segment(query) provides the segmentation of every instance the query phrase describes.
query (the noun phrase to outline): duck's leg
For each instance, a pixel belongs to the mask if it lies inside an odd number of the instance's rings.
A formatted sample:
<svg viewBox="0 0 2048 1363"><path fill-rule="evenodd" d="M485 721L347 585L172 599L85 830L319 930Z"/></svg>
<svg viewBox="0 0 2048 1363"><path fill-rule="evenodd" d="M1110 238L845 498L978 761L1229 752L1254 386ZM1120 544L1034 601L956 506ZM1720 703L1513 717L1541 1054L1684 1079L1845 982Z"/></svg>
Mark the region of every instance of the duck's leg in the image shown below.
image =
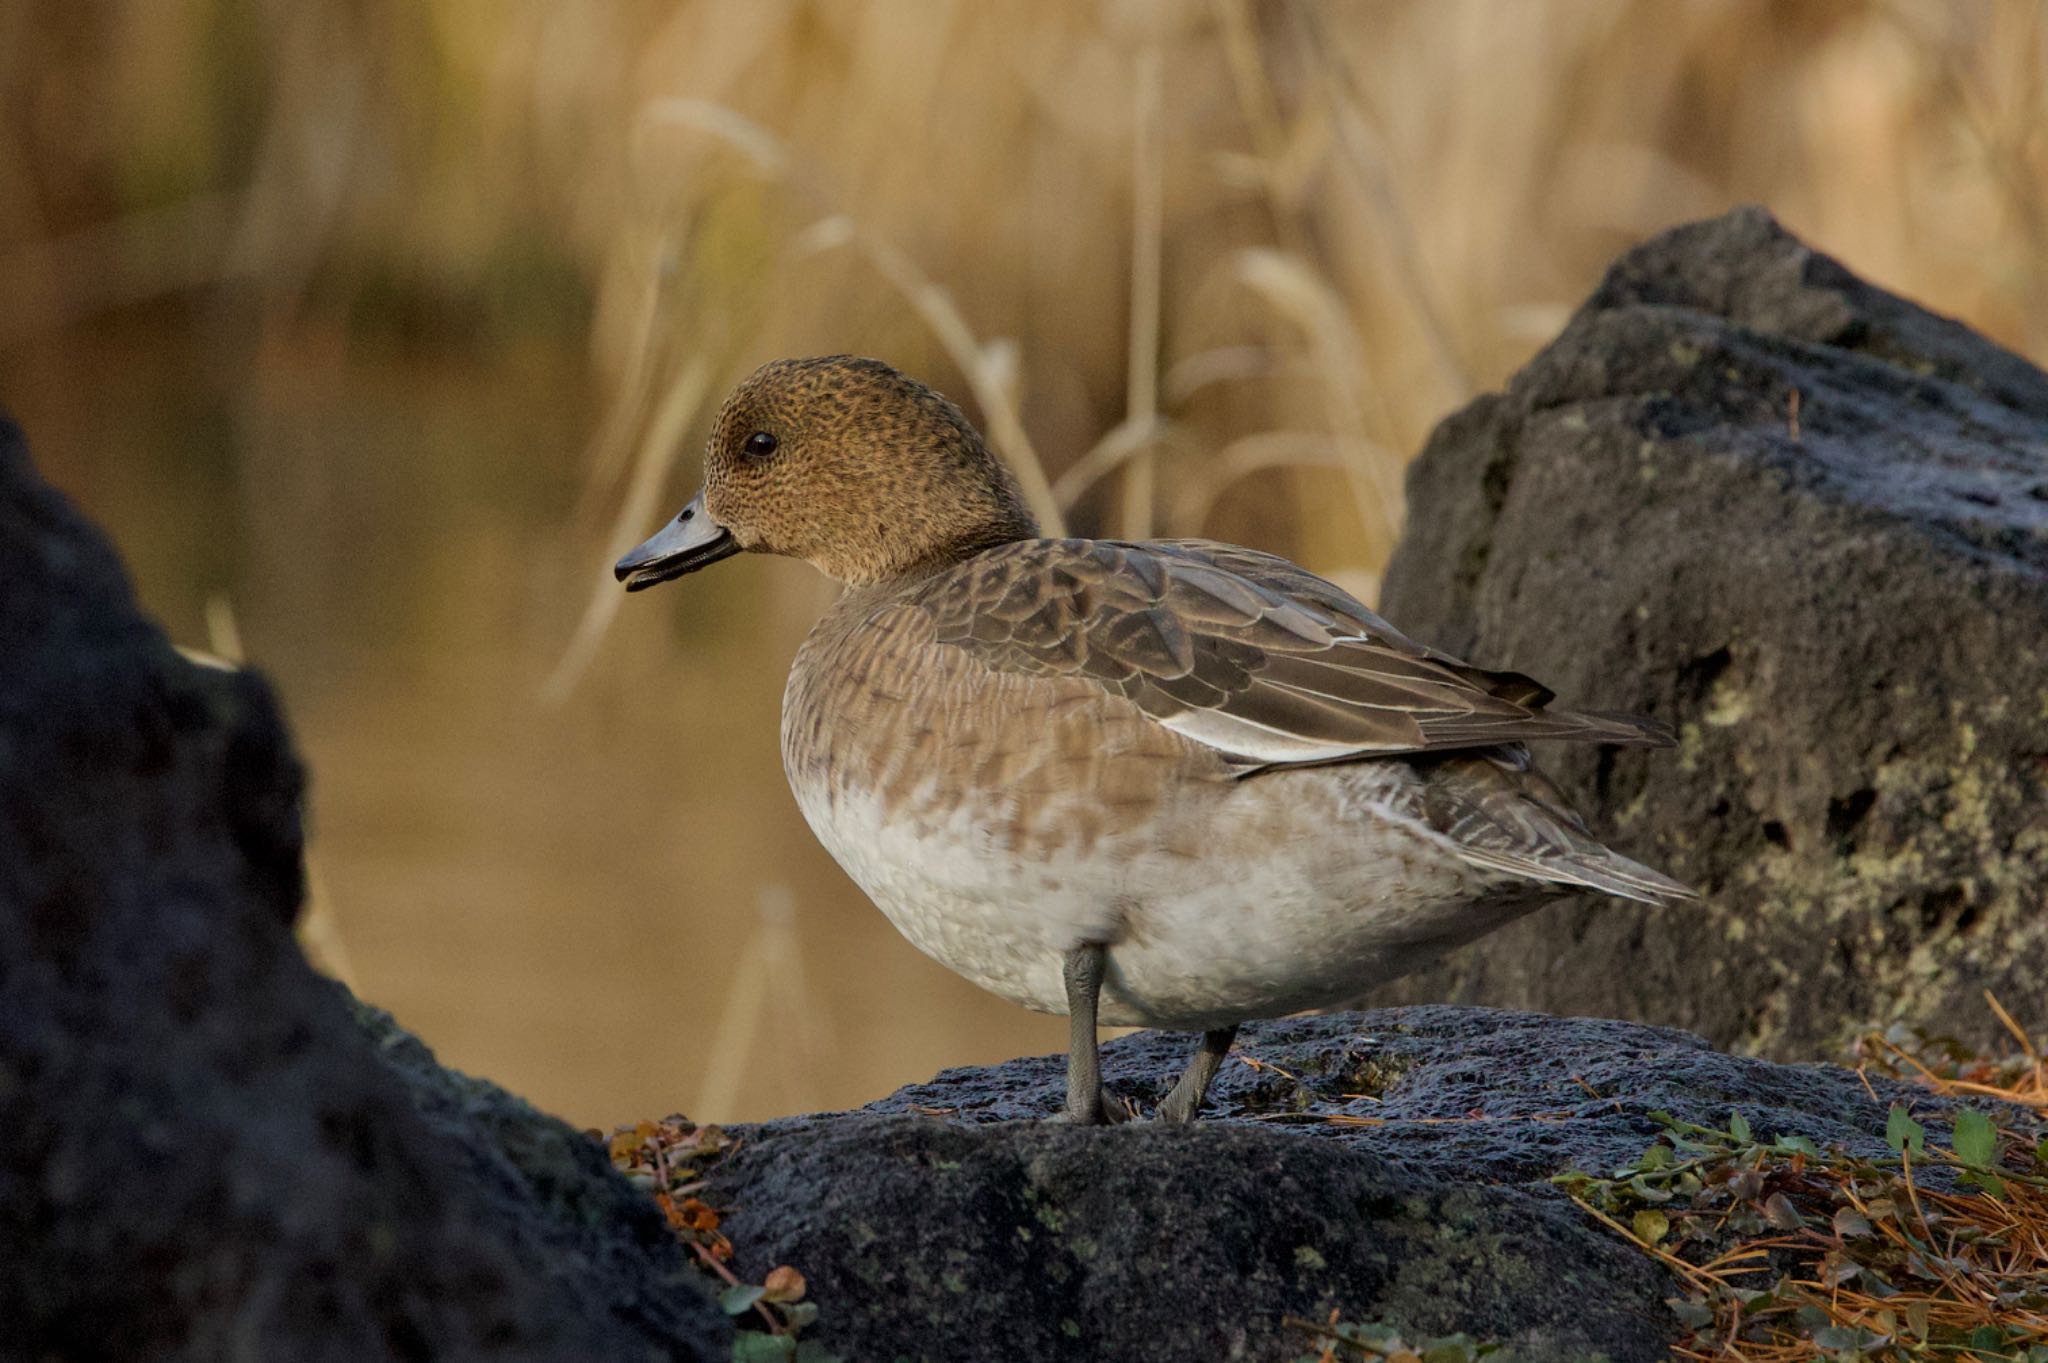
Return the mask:
<svg viewBox="0 0 2048 1363"><path fill-rule="evenodd" d="M1188 1122L1195 1119L1207 1089L1228 1052L1238 1029L1234 1024L1227 1027L1205 1031L1199 1047L1189 1065L1168 1095L1156 1109L1155 1119L1162 1122Z"/></svg>
<svg viewBox="0 0 2048 1363"><path fill-rule="evenodd" d="M1106 962L1105 949L1101 944L1085 943L1069 950L1064 957L1064 981L1069 1009L1070 1031L1066 1103L1061 1119L1077 1125L1108 1124L1128 1119L1129 1112L1111 1098L1101 1083L1097 1039L1097 1019L1099 995Z"/></svg>

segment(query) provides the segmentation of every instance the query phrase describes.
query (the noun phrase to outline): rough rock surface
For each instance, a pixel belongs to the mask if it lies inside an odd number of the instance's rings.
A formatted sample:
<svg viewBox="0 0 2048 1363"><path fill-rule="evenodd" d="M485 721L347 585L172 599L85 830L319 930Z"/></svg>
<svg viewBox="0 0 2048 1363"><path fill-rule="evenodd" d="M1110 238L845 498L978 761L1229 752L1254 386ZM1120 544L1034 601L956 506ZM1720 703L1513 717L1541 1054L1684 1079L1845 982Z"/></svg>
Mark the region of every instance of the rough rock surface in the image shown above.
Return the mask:
<svg viewBox="0 0 2048 1363"><path fill-rule="evenodd" d="M1546 1180L1566 1168L1603 1171L1636 1158L1658 1133L1652 1110L1719 1126L1738 1108L1762 1138L1793 1134L1879 1156L1891 1087L1834 1067L1786 1065L1717 1053L1689 1034L1631 1024L1456 1007L1421 1007L1288 1020L1247 1027L1212 1091L1208 1120L1193 1127L1072 1128L1029 1122L1058 1110L1064 1062L1055 1056L946 1073L855 1113L789 1120L738 1131L744 1143L713 1174L707 1200L732 1209L726 1220L744 1274L787 1261L803 1269L822 1312L817 1337L847 1359L1289 1359L1311 1350L1283 1316L1391 1321L1416 1335L1457 1331L1512 1343L1521 1359L1661 1360L1677 1329L1674 1282L1646 1256L1596 1226ZM1191 1039L1144 1032L1105 1046L1105 1075L1113 1089L1148 1106L1162 1097ZM1925 1113L1943 1105L1913 1094Z"/></svg>
<svg viewBox="0 0 2048 1363"><path fill-rule="evenodd" d="M1563 333L1508 385L1443 422L1409 475L1409 526L1385 582L1384 612L1407 631L1485 664L1529 672L1577 704L1655 713L1678 728L1678 752L1538 754L1594 824L1627 850L1703 888L1704 907L1657 910L1599 900L1546 909L1374 999L1455 999L1676 1023L1722 1043L1782 1055L1827 1053L1845 1019L1908 1019L1976 1039L1997 1030L1980 992L1988 986L2024 1021L2048 1019L2048 376L1962 327L1866 284L1750 208L1664 234L1622 257Z"/></svg>
<svg viewBox="0 0 2048 1363"><path fill-rule="evenodd" d="M112 550L31 468L18 430L0 418L0 1323L0 1359L675 1359L725 1357L729 1335L650 1204L613 1173L596 1145L512 1099L443 1071L396 1034L380 1049L360 1027L345 994L310 971L290 935L300 898L299 768L268 690L256 677L187 663L139 613Z"/></svg>

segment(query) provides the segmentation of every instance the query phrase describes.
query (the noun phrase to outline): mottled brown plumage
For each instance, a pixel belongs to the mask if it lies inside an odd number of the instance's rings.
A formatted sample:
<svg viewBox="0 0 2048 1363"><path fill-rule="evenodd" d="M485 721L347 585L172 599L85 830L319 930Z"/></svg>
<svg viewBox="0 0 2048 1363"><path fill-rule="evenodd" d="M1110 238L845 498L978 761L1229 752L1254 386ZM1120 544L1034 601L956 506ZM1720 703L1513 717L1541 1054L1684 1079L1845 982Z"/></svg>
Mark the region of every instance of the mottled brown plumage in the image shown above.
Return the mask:
<svg viewBox="0 0 2048 1363"><path fill-rule="evenodd" d="M1275 556L1209 541L1026 540L977 554L907 597L933 619L935 641L959 647L997 671L1088 678L1160 722L1209 744L1246 770L1556 738L1643 746L1669 743L1668 733L1644 719L1546 710L1552 693L1520 674L1481 670L1418 645L1332 585Z"/></svg>
<svg viewBox="0 0 2048 1363"><path fill-rule="evenodd" d="M1067 1112L1076 1121L1100 1114L1092 1032L1097 1020L1202 1029L1206 1043L1161 1113L1189 1118L1238 1021L1335 1002L1431 959L1572 887L1663 903L1690 896L1685 887L1600 845L1530 762L1523 742L1540 738L1660 746L1669 734L1649 720L1555 708L1550 691L1520 674L1481 669L1412 641L1335 586L1276 556L1210 541L1041 540L1012 478L953 404L877 361L835 357L766 365L730 397L712 430L703 494L618 569L630 589L667 579L742 548L801 556L850 586L799 651L784 699L783 755L793 792L819 839L915 945L998 994L1075 1017Z"/></svg>

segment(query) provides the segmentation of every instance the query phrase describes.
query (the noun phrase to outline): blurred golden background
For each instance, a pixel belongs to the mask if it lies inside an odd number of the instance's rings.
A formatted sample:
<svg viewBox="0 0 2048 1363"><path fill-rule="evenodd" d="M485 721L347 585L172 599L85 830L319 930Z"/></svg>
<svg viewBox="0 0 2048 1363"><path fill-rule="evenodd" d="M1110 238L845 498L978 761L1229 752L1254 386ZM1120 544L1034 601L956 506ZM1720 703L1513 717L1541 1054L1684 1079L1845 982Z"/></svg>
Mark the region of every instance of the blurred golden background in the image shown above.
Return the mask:
<svg viewBox="0 0 2048 1363"><path fill-rule="evenodd" d="M1064 1026L985 996L904 944L812 842L782 784L775 731L784 668L829 589L799 564L747 559L627 604L607 566L690 494L707 417L724 387L770 356L852 350L886 357L962 399L1022 471L1038 502L1079 533L1205 533L1291 553L1370 597L1399 525L1400 468L1440 417L1504 378L1557 328L1614 253L1663 226L1754 200L1857 270L2048 361L2048 12L2039 0L1386 0L1382 3L883 0L11 0L0 8L0 403L25 425L45 471L113 532L148 604L180 642L246 658L277 680L311 767L316 951L459 1065L589 1125L672 1111L723 1121L862 1102L944 1066L1060 1049Z"/></svg>

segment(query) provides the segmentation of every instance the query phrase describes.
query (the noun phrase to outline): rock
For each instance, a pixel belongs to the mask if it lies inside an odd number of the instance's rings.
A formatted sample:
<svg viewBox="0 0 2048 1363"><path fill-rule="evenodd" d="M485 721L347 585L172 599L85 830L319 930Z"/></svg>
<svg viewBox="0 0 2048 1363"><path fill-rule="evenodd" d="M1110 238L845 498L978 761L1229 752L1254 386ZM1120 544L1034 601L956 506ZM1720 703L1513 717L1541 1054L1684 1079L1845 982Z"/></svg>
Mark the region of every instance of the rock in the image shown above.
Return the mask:
<svg viewBox="0 0 2048 1363"><path fill-rule="evenodd" d="M1882 1156L1887 1105L1899 1090L1834 1067L1785 1065L1716 1053L1694 1035L1631 1024L1453 1007L1420 1007L1252 1024L1213 1088L1208 1120L1191 1127L1066 1128L1035 1121L1059 1108L1064 1060L1053 1056L943 1074L864 1110L737 1129L741 1147L713 1172L705 1199L724 1208L743 1277L787 1261L802 1268L821 1311L816 1338L845 1359L1290 1359L1314 1351L1284 1317L1394 1321L1411 1337L1459 1331L1512 1345L1519 1360L1661 1360L1680 1329L1666 1301L1680 1289L1648 1256L1596 1225L1547 1180L1566 1168L1606 1171L1637 1158L1659 1132L1651 1111L1721 1127L1738 1108L1763 1140L1786 1134ZM1105 1046L1105 1075L1114 1090L1150 1104L1162 1098L1192 1039L1141 1032ZM1913 1093L1923 1115L1945 1105Z"/></svg>
<svg viewBox="0 0 2048 1363"><path fill-rule="evenodd" d="M19 431L0 418L0 1322L0 1358L658 1360L725 1358L731 1336L651 1204L611 1171L598 1145L489 1088L438 1069L416 1044L364 1032L345 993L310 970L290 935L300 898L299 769L269 690L255 675L188 663L143 619L108 544L32 471Z"/></svg>
<svg viewBox="0 0 2048 1363"><path fill-rule="evenodd" d="M2048 376L1958 325L1868 285L1790 236L1758 209L1670 231L1622 257L1561 335L1508 384L1443 422L1410 471L1408 528L1385 581L1384 611L1408 632L1481 662L1538 676L1574 704L1658 714L1679 730L1677 753L1539 752L1590 822L1628 851L1703 888L1704 906L1656 910L1599 900L1548 908L1374 999L1479 1001L1683 1025L1721 1043L1778 1055L1825 1053L1850 1020L1912 1020L1981 1043L1998 1030L1981 994L1988 987L2023 1021L2048 1015Z"/></svg>

